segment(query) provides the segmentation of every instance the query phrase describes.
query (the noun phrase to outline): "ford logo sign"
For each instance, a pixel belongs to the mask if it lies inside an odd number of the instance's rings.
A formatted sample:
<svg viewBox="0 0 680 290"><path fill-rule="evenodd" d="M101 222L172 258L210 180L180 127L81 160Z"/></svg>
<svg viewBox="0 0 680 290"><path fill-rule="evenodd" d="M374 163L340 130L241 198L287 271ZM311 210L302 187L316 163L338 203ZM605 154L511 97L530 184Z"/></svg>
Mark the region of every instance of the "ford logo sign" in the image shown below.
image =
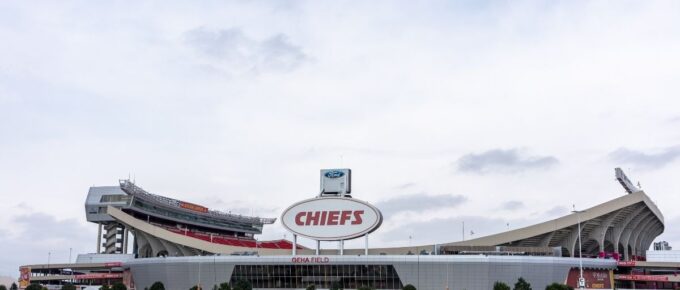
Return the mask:
<svg viewBox="0 0 680 290"><path fill-rule="evenodd" d="M344 172L337 170L332 170L334 171L329 171L324 174L325 177L334 179L335 178L339 178L343 176L344 176Z"/></svg>

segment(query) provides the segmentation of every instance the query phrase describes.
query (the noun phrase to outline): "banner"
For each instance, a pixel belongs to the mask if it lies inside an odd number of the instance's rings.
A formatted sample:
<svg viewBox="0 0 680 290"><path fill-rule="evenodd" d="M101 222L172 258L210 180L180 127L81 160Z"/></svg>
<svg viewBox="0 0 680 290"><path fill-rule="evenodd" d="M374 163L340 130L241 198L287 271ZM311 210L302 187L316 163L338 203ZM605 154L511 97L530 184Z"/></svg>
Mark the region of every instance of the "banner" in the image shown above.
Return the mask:
<svg viewBox="0 0 680 290"><path fill-rule="evenodd" d="M27 267L21 267L20 270L19 287L22 289L26 288L30 283L31 272L31 268Z"/></svg>

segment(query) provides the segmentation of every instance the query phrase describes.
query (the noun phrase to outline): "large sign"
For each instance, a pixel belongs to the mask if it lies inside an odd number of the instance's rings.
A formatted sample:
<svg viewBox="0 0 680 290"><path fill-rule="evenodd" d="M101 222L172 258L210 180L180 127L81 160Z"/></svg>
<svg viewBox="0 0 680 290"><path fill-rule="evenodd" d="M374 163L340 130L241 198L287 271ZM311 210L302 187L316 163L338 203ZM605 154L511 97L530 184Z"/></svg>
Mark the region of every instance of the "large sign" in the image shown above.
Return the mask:
<svg viewBox="0 0 680 290"><path fill-rule="evenodd" d="M29 267L20 267L20 271L19 286L22 290L23 289L30 285L31 272L31 268Z"/></svg>
<svg viewBox="0 0 680 290"><path fill-rule="evenodd" d="M195 204L190 203L181 201L179 204L180 207L186 209L203 213L207 213L209 211L208 208Z"/></svg>
<svg viewBox="0 0 680 290"><path fill-rule="evenodd" d="M352 239L369 233L377 229L382 222L382 215L378 209L371 205L365 202L351 198L333 197L326 197L324 198L315 198L302 201L295 204L285 210L282 215L281 220L284 227L295 234L317 240L331 241Z"/></svg>

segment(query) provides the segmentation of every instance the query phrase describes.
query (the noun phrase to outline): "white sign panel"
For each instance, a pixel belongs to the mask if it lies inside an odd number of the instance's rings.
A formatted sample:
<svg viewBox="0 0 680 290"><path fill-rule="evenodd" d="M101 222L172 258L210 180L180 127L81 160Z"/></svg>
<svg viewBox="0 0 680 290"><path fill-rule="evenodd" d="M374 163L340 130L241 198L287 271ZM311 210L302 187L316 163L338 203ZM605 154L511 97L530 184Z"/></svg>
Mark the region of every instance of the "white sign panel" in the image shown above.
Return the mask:
<svg viewBox="0 0 680 290"><path fill-rule="evenodd" d="M365 202L351 198L331 197L324 198L315 198L302 201L295 204L290 207L283 212L281 219L283 226L295 234L317 240L331 241L340 240L346 240L362 236L373 231L379 227L382 222L382 215L378 209L371 205Z"/></svg>

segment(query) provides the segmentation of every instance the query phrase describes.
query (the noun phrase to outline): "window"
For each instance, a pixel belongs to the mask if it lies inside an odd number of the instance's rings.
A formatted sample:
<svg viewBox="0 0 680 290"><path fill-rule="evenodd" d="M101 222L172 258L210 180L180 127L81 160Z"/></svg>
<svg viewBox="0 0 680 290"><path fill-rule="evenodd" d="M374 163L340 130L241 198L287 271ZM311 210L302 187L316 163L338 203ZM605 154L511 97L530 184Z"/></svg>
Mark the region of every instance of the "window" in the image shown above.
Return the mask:
<svg viewBox="0 0 680 290"><path fill-rule="evenodd" d="M239 280L246 280L252 283L253 288L304 288L313 283L317 288L331 288L331 284L335 282L339 283L344 288L351 289L355 289L361 286L367 286L377 289L401 289L403 286L393 266L391 265L236 265L232 274L231 283L234 283Z"/></svg>

